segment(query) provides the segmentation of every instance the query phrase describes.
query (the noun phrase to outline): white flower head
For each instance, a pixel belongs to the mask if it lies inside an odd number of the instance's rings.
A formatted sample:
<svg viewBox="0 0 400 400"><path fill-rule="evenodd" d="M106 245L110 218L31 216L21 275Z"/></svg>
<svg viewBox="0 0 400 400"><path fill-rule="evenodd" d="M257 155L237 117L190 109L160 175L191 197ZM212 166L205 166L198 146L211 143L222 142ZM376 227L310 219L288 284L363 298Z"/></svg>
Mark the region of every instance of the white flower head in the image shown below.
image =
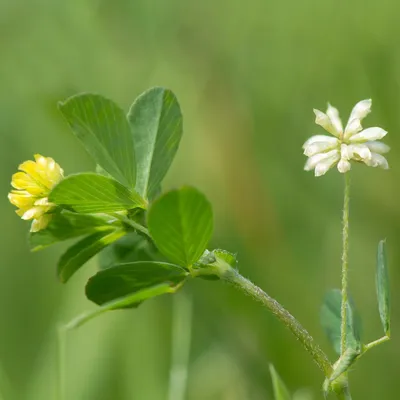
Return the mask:
<svg viewBox="0 0 400 400"><path fill-rule="evenodd" d="M371 111L371 99L359 101L354 107L344 130L339 114L338 110L328 103L328 108L326 113L313 109L316 116L315 122L333 136L319 135L313 136L303 144L304 153L308 158L304 168L307 171L314 170L316 176L323 176L330 168L337 166L339 173L347 173L351 168L351 161L362 162L369 166L380 167L385 169L389 168L387 160L382 154L386 153L391 149L387 145L379 141L388 133L384 129L377 127L363 129L361 123L362 119L366 117Z"/></svg>

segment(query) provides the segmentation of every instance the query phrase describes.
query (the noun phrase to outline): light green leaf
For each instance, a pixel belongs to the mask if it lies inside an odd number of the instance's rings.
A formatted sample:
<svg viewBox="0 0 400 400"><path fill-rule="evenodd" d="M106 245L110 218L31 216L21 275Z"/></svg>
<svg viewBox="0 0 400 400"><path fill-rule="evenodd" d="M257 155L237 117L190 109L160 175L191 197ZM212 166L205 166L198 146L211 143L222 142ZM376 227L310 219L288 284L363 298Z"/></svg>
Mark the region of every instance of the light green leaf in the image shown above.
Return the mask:
<svg viewBox="0 0 400 400"><path fill-rule="evenodd" d="M272 364L270 364L270 373L271 375L274 394L274 399L277 400L291 400L291 396L288 390Z"/></svg>
<svg viewBox="0 0 400 400"><path fill-rule="evenodd" d="M123 236L126 232L122 230L115 230L111 232L108 231L104 232L96 232L88 236L71 246L60 258L57 268L57 272L60 279L65 284L73 274L84 264L103 249Z"/></svg>
<svg viewBox="0 0 400 400"><path fill-rule="evenodd" d="M99 165L112 176L122 184L132 189L135 187L136 179L136 166L134 145L130 126L123 110L118 107L114 102L99 95L91 94L81 94L69 98L65 101L59 103L59 108L61 112L66 119L76 137L80 140L87 151L95 161Z"/></svg>
<svg viewBox="0 0 400 400"><path fill-rule="evenodd" d="M379 243L377 253L376 285L377 295L378 300L379 312L383 328L386 335L390 338L390 290L388 270L386 252L386 241L382 239Z"/></svg>
<svg viewBox="0 0 400 400"><path fill-rule="evenodd" d="M341 291L338 289L332 289L326 294L324 302L321 308L321 312L320 317L322 326L326 333L329 340L338 354L340 354L341 348ZM354 303L350 300L347 304L347 323L346 348L350 348L357 351L360 349L361 345L360 339L361 333L361 320L355 309Z"/></svg>
<svg viewBox="0 0 400 400"><path fill-rule="evenodd" d="M111 218L106 216L98 216L76 213L65 210L61 211L63 212L55 213L46 229L41 230L38 232L30 233L29 237L29 241L31 248L34 251L40 250L57 242L74 238L98 231L107 231L114 230L116 226L120 226L122 224L118 221L111 221Z"/></svg>
<svg viewBox="0 0 400 400"><path fill-rule="evenodd" d="M180 286L184 281L188 275L187 271L181 267L172 264L160 262L142 261L117 265L107 269L98 272L97 274L90 278L86 286L86 295L88 299L100 305L131 294L162 284L168 283L171 288Z"/></svg>
<svg viewBox="0 0 400 400"><path fill-rule="evenodd" d="M81 173L83 174L70 175L58 183L51 192L49 197L49 201L69 210L82 213L101 213L114 212L137 208L145 208L145 201L136 193L129 190L124 186L115 180L111 178L93 173Z"/></svg>
<svg viewBox="0 0 400 400"><path fill-rule="evenodd" d="M148 238L135 232L130 232L106 248L99 254L99 263L100 269L105 269L117 264L139 261L160 261L160 255L155 247L148 239Z"/></svg>
<svg viewBox="0 0 400 400"><path fill-rule="evenodd" d="M128 115L132 131L135 149L137 166L137 176L136 191L144 197L152 198L156 195L160 185L168 170L172 162L178 148L182 134L182 116L179 104L174 94L169 90L159 87L155 87L145 92L138 97L132 105Z"/></svg>
<svg viewBox="0 0 400 400"><path fill-rule="evenodd" d="M164 283L141 290L129 295L115 299L106 303L92 311L86 312L80 315L69 323L65 328L68 330L77 328L92 319L108 311L130 308L135 306L148 299L168 293L174 293L178 288L171 287L169 283Z"/></svg>
<svg viewBox="0 0 400 400"><path fill-rule="evenodd" d="M213 216L211 206L205 196L195 189L190 187L184 187L180 189L168 192L155 201L150 210L148 216L148 225L150 233L157 247L161 253L171 261L179 265L186 267L192 266L200 258L207 246L212 234L213 228Z"/></svg>

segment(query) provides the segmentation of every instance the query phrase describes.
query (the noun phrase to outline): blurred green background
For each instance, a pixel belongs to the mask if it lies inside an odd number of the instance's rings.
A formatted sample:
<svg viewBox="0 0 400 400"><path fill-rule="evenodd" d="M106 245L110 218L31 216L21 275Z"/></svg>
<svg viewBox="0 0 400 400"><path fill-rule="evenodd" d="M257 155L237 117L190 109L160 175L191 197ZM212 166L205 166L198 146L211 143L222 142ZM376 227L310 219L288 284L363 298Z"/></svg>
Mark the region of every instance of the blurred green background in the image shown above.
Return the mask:
<svg viewBox="0 0 400 400"><path fill-rule="evenodd" d="M163 85L175 91L184 113L184 136L179 153L165 183L165 188L191 183L206 193L214 205L216 228L212 247L222 247L238 253L240 271L282 302L305 326L333 359L334 355L319 325L319 307L326 290L340 285L341 219L343 177L333 170L320 180L303 171L302 143L311 135L322 131L314 123L313 107L325 110L327 100L340 109L345 119L356 102L371 96L374 108L365 125L381 126L390 132L385 141L392 147L389 172L355 165L352 172L350 287L363 319L365 341L370 341L382 335L373 286L377 240L387 236L388 242L393 303L393 341L369 353L354 369L351 375L353 399L398 399L399 342L400 237L399 174L400 128L400 43L399 4L397 0L311 1L222 0L218 1L150 0L108 0L30 1L4 0L0 1L0 175L2 192L0 208L2 227L0 278L0 380L5 400L55 399L56 325L94 307L84 298L84 282L97 269L95 260L85 267L65 287L56 280L55 265L64 245L31 255L26 242L28 225L19 219L6 198L11 177L19 164L37 152L55 158L68 173L94 169L92 162L72 135L57 109L56 102L80 91L95 91L115 100L127 110L134 97L153 85ZM184 291L193 298L193 331L187 399L194 400L257 400L273 398L268 368L272 362L291 390L307 387L320 399L322 375L296 340L267 311L247 297L218 282L192 282ZM139 310L109 313L68 336L67 400L161 400L167 398L170 357L172 295L145 303Z"/></svg>

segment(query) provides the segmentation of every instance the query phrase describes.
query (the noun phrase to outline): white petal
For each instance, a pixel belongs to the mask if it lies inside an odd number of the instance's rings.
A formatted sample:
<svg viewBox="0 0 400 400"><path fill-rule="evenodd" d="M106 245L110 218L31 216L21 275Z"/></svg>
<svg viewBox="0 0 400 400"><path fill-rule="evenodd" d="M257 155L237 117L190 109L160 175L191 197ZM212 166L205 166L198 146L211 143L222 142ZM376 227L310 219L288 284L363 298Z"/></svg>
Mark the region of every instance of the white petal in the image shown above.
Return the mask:
<svg viewBox="0 0 400 400"><path fill-rule="evenodd" d="M327 153L320 153L313 156L308 159L305 165L304 170L309 171L315 168L317 164L318 164L322 162L327 159L329 159L333 157L337 157L338 160L339 158L339 151L335 149Z"/></svg>
<svg viewBox="0 0 400 400"><path fill-rule="evenodd" d="M315 168L315 176L318 177L323 175L331 168L337 163L340 158L339 152L337 150L336 153L324 159L317 164Z"/></svg>
<svg viewBox="0 0 400 400"><path fill-rule="evenodd" d="M384 169L389 169L389 166L387 161L385 157L377 153L373 153L371 154L371 158L372 159L363 161L369 166L376 167L380 167Z"/></svg>
<svg viewBox="0 0 400 400"><path fill-rule="evenodd" d="M348 146L349 151L352 155L352 159L354 156L354 154L358 155L363 161L366 160L370 160L371 158L371 152L369 148L366 145L362 144L353 144Z"/></svg>
<svg viewBox="0 0 400 400"><path fill-rule="evenodd" d="M368 141L374 141L382 139L387 133L388 132L383 129L378 127L372 127L366 129L355 135L351 137L350 137L349 141L353 143L360 143Z"/></svg>
<svg viewBox="0 0 400 400"><path fill-rule="evenodd" d="M351 113L349 120L349 122L353 120L353 119L357 119L361 120L367 116L371 111L372 101L371 99L367 99L359 102L355 105Z"/></svg>
<svg viewBox="0 0 400 400"><path fill-rule="evenodd" d="M340 173L344 173L348 172L351 168L351 166L350 162L342 158L339 162L337 166L338 169Z"/></svg>
<svg viewBox="0 0 400 400"><path fill-rule="evenodd" d="M343 128L341 119L340 119L338 110L330 104L328 102L327 116L330 118L331 122L337 133L342 134L343 132Z"/></svg>
<svg viewBox="0 0 400 400"><path fill-rule="evenodd" d="M333 144L330 142L315 142L305 148L304 154L309 157L310 157L316 154L328 151L334 149L337 145L337 143Z"/></svg>
<svg viewBox="0 0 400 400"><path fill-rule="evenodd" d="M315 109L313 110L316 116L315 123L321 126L327 131L333 135L337 137L339 137L340 134L333 125L331 120L328 115L327 115L319 110Z"/></svg>
<svg viewBox="0 0 400 400"><path fill-rule="evenodd" d="M351 159L353 155L350 148L346 144L342 144L341 147L341 158L344 160L349 160Z"/></svg>
<svg viewBox="0 0 400 400"><path fill-rule="evenodd" d="M377 141L371 141L373 142L368 142L364 144L372 151L372 152L380 154L384 154L390 151L390 147L384 143Z"/></svg>
<svg viewBox="0 0 400 400"><path fill-rule="evenodd" d="M347 139L355 134L356 134L362 130L360 119L356 118L357 119L349 120L349 121L345 129L344 138Z"/></svg>
<svg viewBox="0 0 400 400"><path fill-rule="evenodd" d="M338 143L338 139L334 137L330 136L322 135L315 135L311 137L303 144L303 149L305 149L310 145L316 142L328 142L332 144L333 145Z"/></svg>

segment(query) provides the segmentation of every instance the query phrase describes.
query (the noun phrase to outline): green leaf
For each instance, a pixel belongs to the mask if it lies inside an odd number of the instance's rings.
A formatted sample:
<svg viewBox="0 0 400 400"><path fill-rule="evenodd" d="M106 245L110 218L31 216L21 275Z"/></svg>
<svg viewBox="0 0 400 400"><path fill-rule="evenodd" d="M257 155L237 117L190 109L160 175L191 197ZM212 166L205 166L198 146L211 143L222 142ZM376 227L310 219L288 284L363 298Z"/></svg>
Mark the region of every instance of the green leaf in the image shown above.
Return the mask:
<svg viewBox="0 0 400 400"><path fill-rule="evenodd" d="M119 221L111 221L111 217L80 214L64 210L61 212L55 213L46 229L41 230L38 232L30 233L29 238L29 242L32 250L35 251L39 250L58 242L74 238L98 231L107 231L114 230L116 226L120 226Z"/></svg>
<svg viewBox="0 0 400 400"><path fill-rule="evenodd" d="M65 101L59 103L59 109L69 124L76 137L80 140L87 151L95 161L99 165L108 173L121 183L126 186L132 189L135 187L136 179L136 166L134 145L130 126L123 110L118 107L114 102L99 95L89 94L81 94L69 98Z"/></svg>
<svg viewBox="0 0 400 400"><path fill-rule="evenodd" d="M144 200L136 193L129 190L117 181L111 178L93 173L80 173L82 174L71 175L59 182L52 190L49 197L49 201L69 210L81 213L102 213L122 211L134 208L145 208Z"/></svg>
<svg viewBox="0 0 400 400"><path fill-rule="evenodd" d="M68 330L77 328L92 319L108 311L130 308L139 304L145 300L164 294L173 293L178 289L171 287L169 283L164 283L146 289L140 290L134 293L111 301L106 303L92 311L86 312L80 315L69 323L65 328Z"/></svg>
<svg viewBox="0 0 400 400"><path fill-rule="evenodd" d="M338 354L340 354L341 346L341 291L338 289L332 289L326 294L324 302L321 308L321 312L320 316L322 325L333 347ZM350 300L347 304L347 311L346 348L350 348L357 351L360 349L361 345L360 339L361 333L361 320L355 309L354 303Z"/></svg>
<svg viewBox="0 0 400 400"><path fill-rule="evenodd" d="M184 187L180 189L168 192L155 201L150 210L148 216L148 225L150 233L157 247L164 256L172 262L185 267L192 266L201 256L205 250L212 234L213 228L213 216L211 206L205 196L195 189L190 187Z"/></svg>
<svg viewBox="0 0 400 400"><path fill-rule="evenodd" d="M123 230L115 230L111 232L96 232L88 236L71 246L60 258L57 268L57 272L60 279L65 284L69 279L81 266L107 246L122 237L126 232Z"/></svg>
<svg viewBox="0 0 400 400"><path fill-rule="evenodd" d="M155 87L145 92L138 97L132 105L128 115L129 120L131 125L136 156L137 168L137 176L136 191L144 197L154 198L159 190L159 187L169 168L177 151L182 135L182 116L179 104L174 94L169 90L159 87Z"/></svg>
<svg viewBox="0 0 400 400"><path fill-rule="evenodd" d="M377 295L378 300L379 312L383 328L386 335L390 338L390 290L388 270L386 252L386 241L382 239L379 243L377 253L376 285Z"/></svg>
<svg viewBox="0 0 400 400"><path fill-rule="evenodd" d="M274 399L277 400L291 400L291 396L289 392L284 383L276 371L272 364L270 364L270 373L271 375L274 394Z"/></svg>
<svg viewBox="0 0 400 400"><path fill-rule="evenodd" d="M117 265L107 269L98 272L97 274L90 278L86 286L86 295L88 299L100 305L137 292L146 289L162 284L167 283L173 288L179 286L185 280L188 275L187 271L181 267L172 264L160 262L142 261Z"/></svg>
<svg viewBox="0 0 400 400"><path fill-rule="evenodd" d="M154 245L145 237L135 232L130 232L114 243L104 249L99 255L99 265L100 269L105 269L118 264L139 261L160 261L160 255Z"/></svg>

